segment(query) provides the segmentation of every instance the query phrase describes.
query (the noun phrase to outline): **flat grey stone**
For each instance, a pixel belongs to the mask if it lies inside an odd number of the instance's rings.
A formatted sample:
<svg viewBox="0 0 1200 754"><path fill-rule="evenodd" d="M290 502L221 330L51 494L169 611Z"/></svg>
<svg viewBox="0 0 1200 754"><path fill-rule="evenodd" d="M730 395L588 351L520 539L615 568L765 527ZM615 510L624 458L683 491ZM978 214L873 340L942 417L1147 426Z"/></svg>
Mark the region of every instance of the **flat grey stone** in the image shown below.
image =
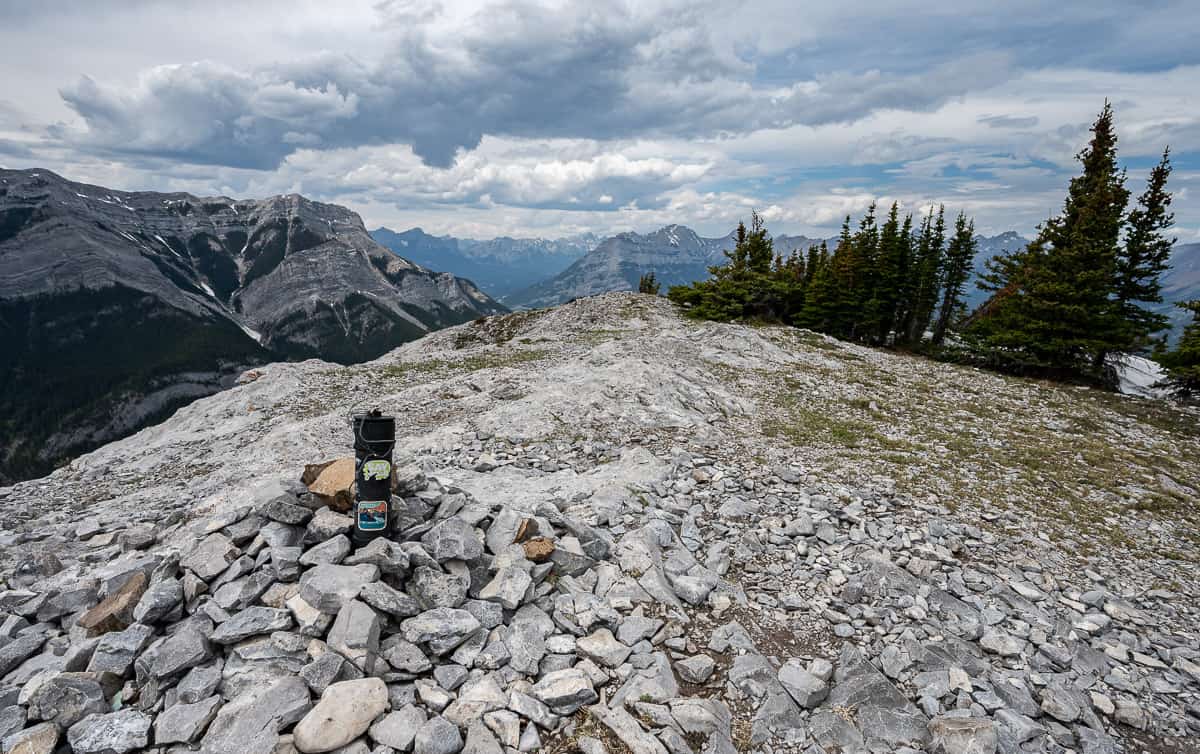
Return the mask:
<svg viewBox="0 0 1200 754"><path fill-rule="evenodd" d="M466 599L470 584L469 579L457 574L447 573L438 568L426 566L422 566L415 569L407 587L411 595L426 609L441 608L454 608L460 606Z"/></svg>
<svg viewBox="0 0 1200 754"><path fill-rule="evenodd" d="M28 715L31 720L53 722L65 729L87 716L109 710L104 689L97 674L89 673L60 673L48 679L34 690L28 701Z"/></svg>
<svg viewBox="0 0 1200 754"><path fill-rule="evenodd" d="M150 643L154 634L154 629L146 625L136 623L122 631L115 631L104 634L97 643L87 667L89 672L107 672L123 677L129 674L135 660Z"/></svg>
<svg viewBox="0 0 1200 754"><path fill-rule="evenodd" d="M479 596L481 600L496 602L502 605L505 609L514 610L522 604L532 584L532 578L528 570L515 566L505 566L500 569L489 583L479 590Z"/></svg>
<svg viewBox="0 0 1200 754"><path fill-rule="evenodd" d="M415 616L425 609L416 599L395 589L381 581L373 581L363 585L359 593L358 598L380 611L398 618L405 618Z"/></svg>
<svg viewBox="0 0 1200 754"><path fill-rule="evenodd" d="M503 754L503 750L495 736L488 728L482 719L476 719L469 724L467 731L466 741L461 754Z"/></svg>
<svg viewBox="0 0 1200 754"><path fill-rule="evenodd" d="M151 675L156 679L165 679L208 662L213 656L212 649L207 639L198 629L189 627L177 631L168 637L158 647L150 668Z"/></svg>
<svg viewBox="0 0 1200 754"><path fill-rule="evenodd" d="M349 565L371 564L377 566L383 574L399 574L409 571L409 558L407 554L398 543L380 536L344 559L343 564Z"/></svg>
<svg viewBox="0 0 1200 754"><path fill-rule="evenodd" d="M299 560L300 564L306 566L315 566L323 564L340 564L349 553L351 549L351 543L348 537L344 535L337 535L311 547L302 554Z"/></svg>
<svg viewBox="0 0 1200 754"><path fill-rule="evenodd" d="M205 666L193 668L186 673L176 687L178 693L179 701L186 704L192 704L200 701L210 696L216 691L221 679L221 667L220 662Z"/></svg>
<svg viewBox="0 0 1200 754"><path fill-rule="evenodd" d="M583 706L595 702L598 698L591 680L583 671L573 668L549 672L533 686L533 694L537 699L545 704L555 713L561 715L570 715Z"/></svg>
<svg viewBox="0 0 1200 754"><path fill-rule="evenodd" d="M833 727L825 729L834 737L849 735L848 731L836 732L847 725L854 727L859 739L866 738L880 741L892 746L908 745L915 741L923 744L929 742L928 721L924 714L917 708L884 676L867 661L857 649L848 646L844 648L827 704L822 707L823 724L833 723ZM853 722L830 720L824 711L837 708L856 709ZM822 738L818 737L818 743L822 743Z"/></svg>
<svg viewBox="0 0 1200 754"><path fill-rule="evenodd" d="M327 638L328 647L340 654L368 675L373 674L379 649L380 623L379 617L371 607L355 599L344 603L335 620Z"/></svg>
<svg viewBox="0 0 1200 754"><path fill-rule="evenodd" d="M323 507L317 510L309 522L303 536L303 542L310 544L320 543L340 535L346 535L353 527L354 521L350 516L339 513L327 507Z"/></svg>
<svg viewBox="0 0 1200 754"><path fill-rule="evenodd" d="M484 554L482 544L475 528L461 518L451 517L437 524L422 536L422 542L431 556L440 563L449 560L472 561Z"/></svg>
<svg viewBox="0 0 1200 754"><path fill-rule="evenodd" d="M715 670L715 661L707 655L701 654L675 662L676 671L682 680L688 683L699 684L706 682Z"/></svg>
<svg viewBox="0 0 1200 754"><path fill-rule="evenodd" d="M455 648L480 627L479 621L467 611L453 608L436 608L404 620L399 627L405 640L415 644L428 644L433 653L441 655Z"/></svg>
<svg viewBox="0 0 1200 754"><path fill-rule="evenodd" d="M434 666L422 650L415 644L406 640L401 635L394 635L387 638L381 645L380 654L392 667L403 672L416 674L425 672Z"/></svg>
<svg viewBox="0 0 1200 754"><path fill-rule="evenodd" d="M91 714L70 727L67 732L67 738L75 754L123 754L145 748L149 742L149 736L152 720L150 716L136 710L129 709L105 714Z"/></svg>
<svg viewBox="0 0 1200 754"><path fill-rule="evenodd" d="M931 719L928 726L932 738L931 747L933 751L940 751L946 754L995 754L998 744L998 737L996 725L992 720L984 718L971 718L941 716Z"/></svg>
<svg viewBox="0 0 1200 754"><path fill-rule="evenodd" d="M206 754L275 754L280 740L279 732L302 718L311 706L309 692L303 681L297 677L287 677L266 686L256 687L240 694L222 707L202 740L201 753Z"/></svg>
<svg viewBox="0 0 1200 754"><path fill-rule="evenodd" d="M797 704L806 709L811 709L817 706L828 696L829 688L827 683L809 672L798 659L793 658L781 667L778 674L778 679L784 688Z"/></svg>
<svg viewBox="0 0 1200 754"><path fill-rule="evenodd" d="M160 712L154 722L154 741L159 745L170 743L194 743L199 739L215 717L221 705L220 696L211 696L194 703L178 703Z"/></svg>
<svg viewBox="0 0 1200 754"><path fill-rule="evenodd" d="M184 592L182 582L175 578L166 578L151 583L135 607L133 613L134 620L140 623L151 624L161 621L173 612L184 601Z"/></svg>
<svg viewBox="0 0 1200 754"><path fill-rule="evenodd" d="M24 708L15 703L0 710L0 741L17 732L24 728L27 721L26 713ZM1 746L0 750L4 750Z"/></svg>
<svg viewBox="0 0 1200 754"><path fill-rule="evenodd" d="M27 659L37 653L46 641L46 636L39 631L33 630L18 636L0 647L0 677L4 676L17 667Z"/></svg>
<svg viewBox="0 0 1200 754"><path fill-rule="evenodd" d="M413 754L457 754L463 747L464 743L458 727L441 716L435 716L421 725L416 732L413 743Z"/></svg>
<svg viewBox="0 0 1200 754"><path fill-rule="evenodd" d="M422 709L413 705L408 705L399 710L391 712L377 720L369 729L369 736L377 743L401 752L410 750L417 730L426 722L426 714Z"/></svg>
<svg viewBox="0 0 1200 754"><path fill-rule="evenodd" d="M227 645L236 643L250 637L289 629L292 625L292 616L288 610L256 606L247 608L235 614L215 629L210 639L217 644Z"/></svg>
<svg viewBox="0 0 1200 754"><path fill-rule="evenodd" d="M379 580L380 572L378 566L367 564L352 566L321 564L307 571L301 576L299 595L311 606L324 613L336 615L344 603L357 597L365 584Z"/></svg>
<svg viewBox="0 0 1200 754"><path fill-rule="evenodd" d="M180 561L181 566L191 571L198 577L206 581L211 581L221 574L238 556L239 550L228 537L219 533L213 533L200 542L189 554Z"/></svg>
<svg viewBox="0 0 1200 754"><path fill-rule="evenodd" d="M624 663L631 653L632 649L616 639L608 628L601 628L586 636L577 639L576 646L579 653L603 666L615 668Z"/></svg>

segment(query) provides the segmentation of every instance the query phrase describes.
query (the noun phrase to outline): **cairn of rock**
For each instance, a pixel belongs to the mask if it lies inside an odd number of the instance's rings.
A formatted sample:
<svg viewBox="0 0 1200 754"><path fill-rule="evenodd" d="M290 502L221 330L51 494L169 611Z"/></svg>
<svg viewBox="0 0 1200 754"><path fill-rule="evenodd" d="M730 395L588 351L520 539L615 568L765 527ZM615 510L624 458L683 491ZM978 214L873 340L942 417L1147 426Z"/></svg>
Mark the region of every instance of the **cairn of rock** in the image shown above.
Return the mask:
<svg viewBox="0 0 1200 754"><path fill-rule="evenodd" d="M610 560L611 536L544 503L530 511L496 508L410 470L398 476L394 499L396 535L352 552L348 535L353 521L304 488L280 489L258 504L207 520L194 547L147 556L136 546L97 574L48 591L11 589L1 593L0 736L3 751L27 754L68 750L83 754L142 751L226 753L413 751L422 754L539 750L543 737L572 725L571 716L610 692L617 704L601 715L610 725L646 736L619 700L669 702L679 695L668 652L681 647L679 622L644 616L652 597ZM706 704L691 713L691 725L728 730L728 711Z"/></svg>
<svg viewBox="0 0 1200 754"><path fill-rule="evenodd" d="M1186 740L1200 734L1200 650L1189 625L1190 608L1164 589L1133 595L1099 572L1067 572L1016 553L1019 545L893 495L814 484L789 467L751 472L685 450L640 447L603 451L662 471L659 482L635 485L626 498L530 499L529 506L491 504L408 467L396 475L394 535L352 552L336 483L315 484L325 467L310 469L306 486L261 488L253 504L180 527L126 526L117 535L85 521L76 532L115 557L40 577L25 573L0 595L0 751L19 754L156 752L496 754L533 751L654 754L937 752L948 754L1116 754L1127 735L1162 734ZM460 463L486 475L507 466L558 465L544 447L513 446L484 436L472 444L491 460Z"/></svg>

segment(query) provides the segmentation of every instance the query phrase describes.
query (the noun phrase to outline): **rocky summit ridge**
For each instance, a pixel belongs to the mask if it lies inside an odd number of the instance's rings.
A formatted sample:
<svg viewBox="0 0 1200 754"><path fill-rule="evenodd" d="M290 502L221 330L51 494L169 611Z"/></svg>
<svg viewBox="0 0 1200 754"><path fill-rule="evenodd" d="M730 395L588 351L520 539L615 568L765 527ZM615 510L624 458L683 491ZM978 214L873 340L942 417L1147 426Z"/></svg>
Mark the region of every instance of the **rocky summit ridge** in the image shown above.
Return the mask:
<svg viewBox="0 0 1200 754"><path fill-rule="evenodd" d="M236 387L186 406L168 421L87 454L47 477L0 489L0 740L5 751L152 752L605 752L1046 752L1193 751L1200 728L1200 612L1195 501L1200 447L1195 414L1131 398L1008 378L849 345L804 331L686 322L663 299L611 293L552 309L492 317L432 334L363 365L278 362L244 373ZM352 553L345 535L351 522L299 483L305 465L348 454L348 412L375 404L398 417L397 537Z"/></svg>

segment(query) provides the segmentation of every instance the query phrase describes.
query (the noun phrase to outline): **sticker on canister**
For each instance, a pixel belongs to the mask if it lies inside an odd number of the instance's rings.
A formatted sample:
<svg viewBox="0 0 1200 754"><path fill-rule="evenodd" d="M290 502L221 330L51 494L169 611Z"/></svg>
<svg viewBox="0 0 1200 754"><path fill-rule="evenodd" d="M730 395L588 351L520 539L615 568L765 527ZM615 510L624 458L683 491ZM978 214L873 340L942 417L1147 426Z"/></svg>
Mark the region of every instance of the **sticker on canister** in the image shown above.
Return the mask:
<svg viewBox="0 0 1200 754"><path fill-rule="evenodd" d="M357 529L364 531L375 531L382 530L386 527L388 514L387 501L358 501L357 506Z"/></svg>
<svg viewBox="0 0 1200 754"><path fill-rule="evenodd" d="M381 459L372 459L364 463L362 467L362 475L364 480L385 481L391 476L391 465L387 460Z"/></svg>

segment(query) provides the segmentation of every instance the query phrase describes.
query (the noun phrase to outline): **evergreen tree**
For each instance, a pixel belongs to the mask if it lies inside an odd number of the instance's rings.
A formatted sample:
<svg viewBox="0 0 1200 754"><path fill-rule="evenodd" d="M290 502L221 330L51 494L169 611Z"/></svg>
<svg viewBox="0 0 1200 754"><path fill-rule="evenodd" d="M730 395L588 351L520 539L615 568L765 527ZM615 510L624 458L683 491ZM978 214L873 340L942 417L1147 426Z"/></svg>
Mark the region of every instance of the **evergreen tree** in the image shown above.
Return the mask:
<svg viewBox="0 0 1200 754"><path fill-rule="evenodd" d="M976 327L995 363L1019 369L1033 368L1057 374L1099 374L1108 353L1121 348L1128 339L1120 305L1114 297L1120 234L1129 191L1124 188L1125 176L1116 163L1116 139L1111 106L1107 102L1092 128L1092 140L1078 155L1083 173L1071 180L1062 213L1041 226L1037 237L1027 249L991 266L988 284L997 294Z"/></svg>
<svg viewBox="0 0 1200 754"><path fill-rule="evenodd" d="M654 295L659 295L661 287L653 271L641 275L639 281L639 285L638 289L639 293Z"/></svg>
<svg viewBox="0 0 1200 754"><path fill-rule="evenodd" d="M898 215L898 204L894 202L889 211L888 217L879 233L878 250L874 257L871 272L871 295L866 304L863 319L863 337L874 343L885 343L893 325L899 294L904 284L904 273L907 239L901 228ZM911 217L906 222L911 232Z"/></svg>
<svg viewBox="0 0 1200 754"><path fill-rule="evenodd" d="M821 332L834 333L835 329L839 301L838 283L833 271L832 260L826 244L822 243L820 251L815 258L810 259L806 273L808 277L804 303L795 322L800 326ZM842 241L837 248L843 248L849 241ZM848 224L845 235L848 239Z"/></svg>
<svg viewBox="0 0 1200 754"><path fill-rule="evenodd" d="M932 343L936 346L942 344L952 319L961 306L965 284L970 274L977 247L973 220L969 221L961 211L955 221L955 231L947 249L942 276L942 288L941 303L933 333Z"/></svg>
<svg viewBox="0 0 1200 754"><path fill-rule="evenodd" d="M795 324L803 307L806 294L806 272L807 264L804 256L797 250L793 250L787 257L777 256L771 276L771 283L774 299L779 303L778 318L788 324Z"/></svg>
<svg viewBox="0 0 1200 754"><path fill-rule="evenodd" d="M832 258L831 265L837 284L837 303L831 334L846 339L861 339L867 327L867 306L873 294L872 272L874 268L879 244L879 230L876 223L876 205L872 202L860 223L858 231L851 236L847 225L843 226L842 236Z"/></svg>
<svg viewBox="0 0 1200 754"><path fill-rule="evenodd" d="M1145 350L1153 335L1167 327L1168 319L1165 315L1145 309L1142 304L1162 303L1160 274L1167 270L1174 239L1163 234L1173 223L1173 216L1169 209L1172 197L1165 189L1171 170L1168 150L1164 150L1160 163L1151 171L1146 190L1139 199L1138 206L1129 212L1125 244L1117 259L1115 295L1127 328L1125 350Z"/></svg>
<svg viewBox="0 0 1200 754"><path fill-rule="evenodd" d="M805 279L805 283L806 287L810 284L815 274L818 265L823 261L827 260L828 252L826 244L823 240L819 246L816 245L810 246L806 262ZM825 256L825 260L820 258Z"/></svg>
<svg viewBox="0 0 1200 754"><path fill-rule="evenodd" d="M909 344L919 344L925 332L929 327L934 312L938 304L941 285L940 278L943 264L945 237L944 205L939 207L935 217L932 206L923 223L913 266L912 278L915 282L911 296L911 302L904 325L903 334Z"/></svg>
<svg viewBox="0 0 1200 754"><path fill-rule="evenodd" d="M1168 374L1167 383L1180 398L1195 398L1200 395L1200 300L1194 300L1176 305L1192 312L1193 320L1186 327L1176 349L1165 352L1160 349L1156 357Z"/></svg>
<svg viewBox="0 0 1200 754"><path fill-rule="evenodd" d="M674 302L686 308L688 315L695 318L725 321L748 318L781 319L782 302L771 277L773 263L775 259L773 244L760 216L753 212L751 229L747 230L744 223L739 223L736 236L737 242L733 250L724 252L729 263L709 267L710 279L693 283L688 286L675 286L669 290L668 297Z"/></svg>

